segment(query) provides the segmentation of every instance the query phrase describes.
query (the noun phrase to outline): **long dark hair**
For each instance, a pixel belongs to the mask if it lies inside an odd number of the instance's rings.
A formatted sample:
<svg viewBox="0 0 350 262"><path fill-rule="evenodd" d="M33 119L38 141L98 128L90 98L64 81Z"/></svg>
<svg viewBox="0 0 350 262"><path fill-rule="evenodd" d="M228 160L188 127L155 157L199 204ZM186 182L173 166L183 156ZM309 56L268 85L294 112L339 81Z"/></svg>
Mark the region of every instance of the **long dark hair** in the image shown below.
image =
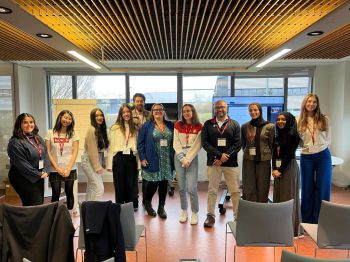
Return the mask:
<svg viewBox="0 0 350 262"><path fill-rule="evenodd" d="M56 120L55 124L53 128L53 132L58 132L60 131L62 126L61 121L63 115L68 114L71 118L71 123L67 128L67 135L69 139L73 137L75 130L74 132L75 120L72 112L68 110L62 110L58 115L56 119Z"/></svg>
<svg viewBox="0 0 350 262"><path fill-rule="evenodd" d="M182 107L181 114L182 112L181 117L181 119L180 124L182 125L186 124L186 121L183 115L183 110L185 106L187 106L191 108L192 113L191 124L195 126L199 124L200 123L197 112L195 108L192 104L184 104Z"/></svg>
<svg viewBox="0 0 350 262"><path fill-rule="evenodd" d="M25 137L23 130L21 129L21 125L25 117L29 117L33 119L34 124L34 128L32 132L37 141L41 142L40 141L38 134L39 130L37 126L34 118L31 114L27 113L23 113L19 115L18 115L15 122L14 126L13 133L12 137L22 139L26 138Z"/></svg>
<svg viewBox="0 0 350 262"><path fill-rule="evenodd" d="M109 144L109 141L107 135L107 130L105 118L103 111L99 108L94 108L90 113L90 121L91 125L95 128L95 133L97 140L99 149L104 149L108 148ZM96 121L96 115L97 111L99 111L101 112L103 117L103 121L101 125L99 125Z"/></svg>
<svg viewBox="0 0 350 262"><path fill-rule="evenodd" d="M136 132L136 128L134 122L133 123L132 112L131 107L127 104L123 103L125 104L122 104L119 110L118 116L115 124L119 126L124 136L125 136L125 124L122 116L123 114L123 109L126 108L129 110L130 114L130 118L128 122L129 126L129 131L132 137Z"/></svg>

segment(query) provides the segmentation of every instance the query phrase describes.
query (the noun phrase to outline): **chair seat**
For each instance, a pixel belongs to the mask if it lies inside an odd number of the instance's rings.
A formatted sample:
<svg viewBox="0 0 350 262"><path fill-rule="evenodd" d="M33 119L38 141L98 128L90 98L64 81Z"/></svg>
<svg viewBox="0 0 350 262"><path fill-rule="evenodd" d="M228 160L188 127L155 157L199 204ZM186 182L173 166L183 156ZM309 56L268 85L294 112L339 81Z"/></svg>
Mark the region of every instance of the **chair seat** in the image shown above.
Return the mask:
<svg viewBox="0 0 350 262"><path fill-rule="evenodd" d="M145 226L143 225L135 225L135 239L137 240L134 247L130 246L125 247L125 250L128 251L135 251L136 246L138 239L142 236L143 230L144 232Z"/></svg>

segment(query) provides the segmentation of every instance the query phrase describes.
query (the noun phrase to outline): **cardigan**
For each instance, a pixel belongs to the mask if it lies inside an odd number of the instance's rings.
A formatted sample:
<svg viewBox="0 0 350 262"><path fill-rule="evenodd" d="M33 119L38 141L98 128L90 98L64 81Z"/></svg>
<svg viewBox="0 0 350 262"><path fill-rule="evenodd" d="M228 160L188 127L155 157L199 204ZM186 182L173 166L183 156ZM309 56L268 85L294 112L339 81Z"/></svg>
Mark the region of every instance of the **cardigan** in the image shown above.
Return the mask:
<svg viewBox="0 0 350 262"><path fill-rule="evenodd" d="M142 167L146 172L150 173L159 172L159 158L157 154L155 144L153 140L153 132L156 124L152 121L147 121L142 127L139 132L137 144L138 153L139 155L140 161L145 160L149 161L147 167ZM174 150L172 146L173 142L172 140L170 144L171 150L170 154L171 166L171 170L175 170L174 163ZM164 122L166 126L171 132L173 135L174 131L174 124L166 119Z"/></svg>
<svg viewBox="0 0 350 262"><path fill-rule="evenodd" d="M100 163L99 156L97 141L97 139L95 133L95 129L93 126L89 126L86 133L85 138L84 148L87 153L88 156L91 164L95 172L99 170L102 170L103 168Z"/></svg>

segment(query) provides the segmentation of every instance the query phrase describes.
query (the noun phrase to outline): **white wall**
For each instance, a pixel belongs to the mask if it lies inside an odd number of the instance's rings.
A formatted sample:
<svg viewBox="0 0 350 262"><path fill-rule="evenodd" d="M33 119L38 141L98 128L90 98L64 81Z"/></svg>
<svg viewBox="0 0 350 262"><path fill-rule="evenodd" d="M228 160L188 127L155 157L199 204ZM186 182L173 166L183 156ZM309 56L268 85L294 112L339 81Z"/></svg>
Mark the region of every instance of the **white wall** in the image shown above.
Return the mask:
<svg viewBox="0 0 350 262"><path fill-rule="evenodd" d="M331 121L332 143L330 148L333 155L342 158L344 161L344 165L333 167L333 184L340 186L345 186L350 185L350 172L346 172L350 169L350 140L347 136L350 132L350 108L347 100L350 96L350 61L344 61L333 65L321 66L317 66L315 71L314 86L314 91L319 97L322 111L329 116Z"/></svg>

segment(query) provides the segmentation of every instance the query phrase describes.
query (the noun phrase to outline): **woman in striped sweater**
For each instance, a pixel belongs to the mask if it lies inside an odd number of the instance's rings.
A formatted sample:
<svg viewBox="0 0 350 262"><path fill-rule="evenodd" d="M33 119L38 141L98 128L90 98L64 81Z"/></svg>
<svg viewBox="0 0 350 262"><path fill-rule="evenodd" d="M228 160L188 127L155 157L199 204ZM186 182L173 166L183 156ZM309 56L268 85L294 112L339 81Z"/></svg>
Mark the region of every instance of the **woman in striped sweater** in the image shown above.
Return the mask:
<svg viewBox="0 0 350 262"><path fill-rule="evenodd" d="M190 222L193 226L198 223L198 213L199 209L197 188L198 174L198 153L201 148L201 136L202 124L199 122L197 113L193 105L189 104L185 104L182 108L182 118L175 125L173 146L175 151L175 155L174 159L180 197L182 213L179 221L182 223L186 222L188 217L187 212L187 190L190 196L191 207L192 213Z"/></svg>

